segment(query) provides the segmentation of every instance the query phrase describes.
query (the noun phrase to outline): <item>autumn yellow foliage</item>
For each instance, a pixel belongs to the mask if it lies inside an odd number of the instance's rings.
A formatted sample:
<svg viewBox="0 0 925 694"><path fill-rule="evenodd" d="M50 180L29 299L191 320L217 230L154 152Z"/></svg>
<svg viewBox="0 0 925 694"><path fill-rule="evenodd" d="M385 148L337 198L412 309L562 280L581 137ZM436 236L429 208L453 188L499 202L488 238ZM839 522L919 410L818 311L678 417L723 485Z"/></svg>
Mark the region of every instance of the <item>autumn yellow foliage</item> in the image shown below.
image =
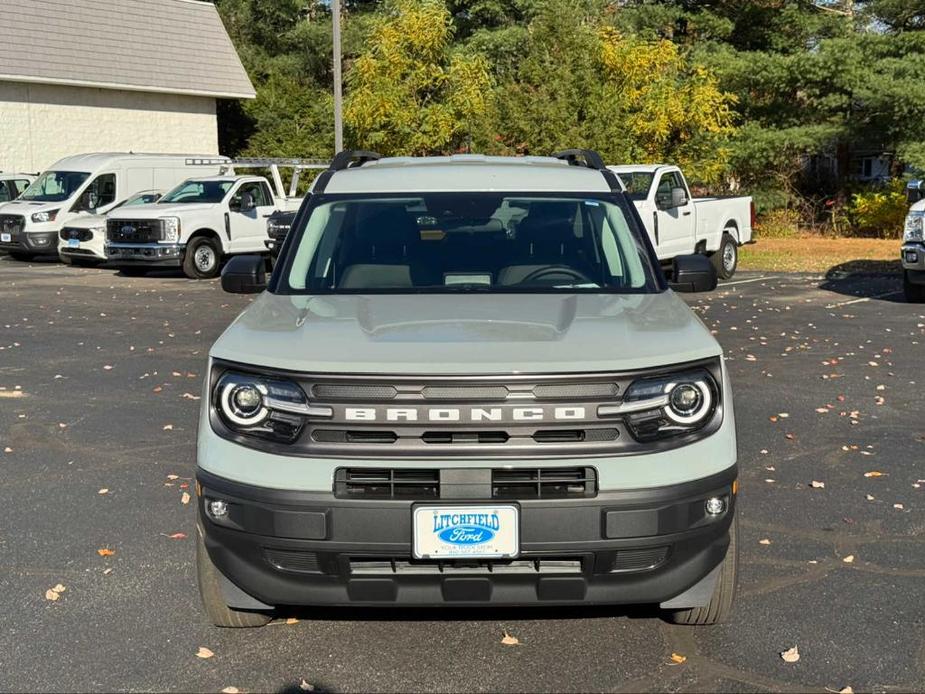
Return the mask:
<svg viewBox="0 0 925 694"><path fill-rule="evenodd" d="M464 146L473 129L490 111L492 85L487 62L483 56L451 52L452 28L451 17L444 3L437 0L395 0L391 12L375 24L370 39L369 50L357 58L348 74L348 96L345 107L345 123L352 133L353 145L373 149L385 155L416 155L452 152Z"/></svg>

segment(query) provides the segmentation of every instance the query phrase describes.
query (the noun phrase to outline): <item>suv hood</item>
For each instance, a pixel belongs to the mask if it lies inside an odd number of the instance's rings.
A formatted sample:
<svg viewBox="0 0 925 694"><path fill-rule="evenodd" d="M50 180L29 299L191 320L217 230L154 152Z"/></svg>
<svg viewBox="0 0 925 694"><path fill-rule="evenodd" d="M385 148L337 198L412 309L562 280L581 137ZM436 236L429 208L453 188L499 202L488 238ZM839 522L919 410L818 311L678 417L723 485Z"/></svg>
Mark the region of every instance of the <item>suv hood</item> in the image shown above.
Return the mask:
<svg viewBox="0 0 925 694"><path fill-rule="evenodd" d="M18 214L28 217L32 214L42 211L53 210L62 210L69 207L72 203L72 199L69 199L57 202L27 201L19 200L14 200L3 204L3 209L5 214Z"/></svg>
<svg viewBox="0 0 925 694"><path fill-rule="evenodd" d="M682 300L670 290L659 294L631 295L584 294L558 295L497 294L489 295L375 295L283 296L265 292L228 327L212 348L210 356L245 364L303 372L405 374L489 374L621 371L668 365L722 355L722 350L708 330Z"/></svg>
<svg viewBox="0 0 925 694"><path fill-rule="evenodd" d="M82 215L82 216L69 220L63 224L64 226L70 228L75 228L88 229L100 227L105 227L106 223L106 215Z"/></svg>
<svg viewBox="0 0 925 694"><path fill-rule="evenodd" d="M183 213L197 212L211 209L220 203L178 203L170 204L148 203L117 210L112 212L109 217L113 219L154 219L166 216L179 216Z"/></svg>

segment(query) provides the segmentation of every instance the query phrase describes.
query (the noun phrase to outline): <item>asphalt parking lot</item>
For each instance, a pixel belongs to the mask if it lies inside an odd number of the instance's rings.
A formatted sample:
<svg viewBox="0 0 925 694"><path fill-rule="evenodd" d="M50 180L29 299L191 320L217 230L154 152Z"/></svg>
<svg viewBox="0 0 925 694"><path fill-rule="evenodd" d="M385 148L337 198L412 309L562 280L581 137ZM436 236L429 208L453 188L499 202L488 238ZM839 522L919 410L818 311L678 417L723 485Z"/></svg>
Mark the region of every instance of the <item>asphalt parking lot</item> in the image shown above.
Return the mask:
<svg viewBox="0 0 925 694"><path fill-rule="evenodd" d="M284 617L261 630L219 630L207 624L199 608L193 565L194 504L181 503L194 470L197 409L208 346L250 299L221 293L218 282L196 282L172 275L128 279L108 269L77 269L49 263L23 264L4 257L0 259L0 591L0 690L38 690L305 691L703 691L904 691L925 690L925 306L904 304L897 276L837 277L743 273L715 292L689 299L726 348L736 393L742 490L739 505L742 552L740 590L735 618L724 626L695 628L666 625L646 610L360 611L328 610ZM789 664L779 654L795 645L802 658ZM45 593L59 584L66 589L51 601ZM504 633L516 637L520 645L501 644ZM215 653L205 660L195 655L201 646Z"/></svg>

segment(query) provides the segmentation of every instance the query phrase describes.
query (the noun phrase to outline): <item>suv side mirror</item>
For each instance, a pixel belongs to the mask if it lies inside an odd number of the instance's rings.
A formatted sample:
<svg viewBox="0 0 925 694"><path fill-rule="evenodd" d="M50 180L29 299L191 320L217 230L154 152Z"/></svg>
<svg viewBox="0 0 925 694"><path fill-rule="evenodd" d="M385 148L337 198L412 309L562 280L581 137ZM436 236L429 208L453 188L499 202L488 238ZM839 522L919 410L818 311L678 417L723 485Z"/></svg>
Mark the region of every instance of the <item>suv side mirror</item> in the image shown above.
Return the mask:
<svg viewBox="0 0 925 694"><path fill-rule="evenodd" d="M671 192L671 206L674 208L686 205L688 201L687 194L684 188L680 187L674 187Z"/></svg>
<svg viewBox="0 0 925 694"><path fill-rule="evenodd" d="M242 294L259 293L266 288L265 258L260 255L239 255L231 258L221 272L221 282L222 288L225 292Z"/></svg>
<svg viewBox="0 0 925 694"><path fill-rule="evenodd" d="M702 292L711 291L717 287L717 272L710 258L699 254L678 256L674 258L672 268L672 278L669 284L670 288L678 292Z"/></svg>

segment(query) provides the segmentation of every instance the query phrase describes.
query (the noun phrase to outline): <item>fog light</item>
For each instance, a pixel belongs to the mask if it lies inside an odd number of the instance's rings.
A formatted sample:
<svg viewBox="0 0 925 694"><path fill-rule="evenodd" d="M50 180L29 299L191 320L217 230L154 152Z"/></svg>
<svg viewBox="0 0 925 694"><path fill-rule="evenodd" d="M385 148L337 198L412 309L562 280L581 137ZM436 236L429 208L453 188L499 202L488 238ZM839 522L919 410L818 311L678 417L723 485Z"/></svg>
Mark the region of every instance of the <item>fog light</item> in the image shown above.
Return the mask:
<svg viewBox="0 0 925 694"><path fill-rule="evenodd" d="M725 499L714 497L709 499L705 503L705 510L708 515L714 516L722 514L726 509L726 504Z"/></svg>
<svg viewBox="0 0 925 694"><path fill-rule="evenodd" d="M228 507L226 502L221 500L213 500L208 503L209 514L213 517L217 519L226 517L228 512Z"/></svg>

